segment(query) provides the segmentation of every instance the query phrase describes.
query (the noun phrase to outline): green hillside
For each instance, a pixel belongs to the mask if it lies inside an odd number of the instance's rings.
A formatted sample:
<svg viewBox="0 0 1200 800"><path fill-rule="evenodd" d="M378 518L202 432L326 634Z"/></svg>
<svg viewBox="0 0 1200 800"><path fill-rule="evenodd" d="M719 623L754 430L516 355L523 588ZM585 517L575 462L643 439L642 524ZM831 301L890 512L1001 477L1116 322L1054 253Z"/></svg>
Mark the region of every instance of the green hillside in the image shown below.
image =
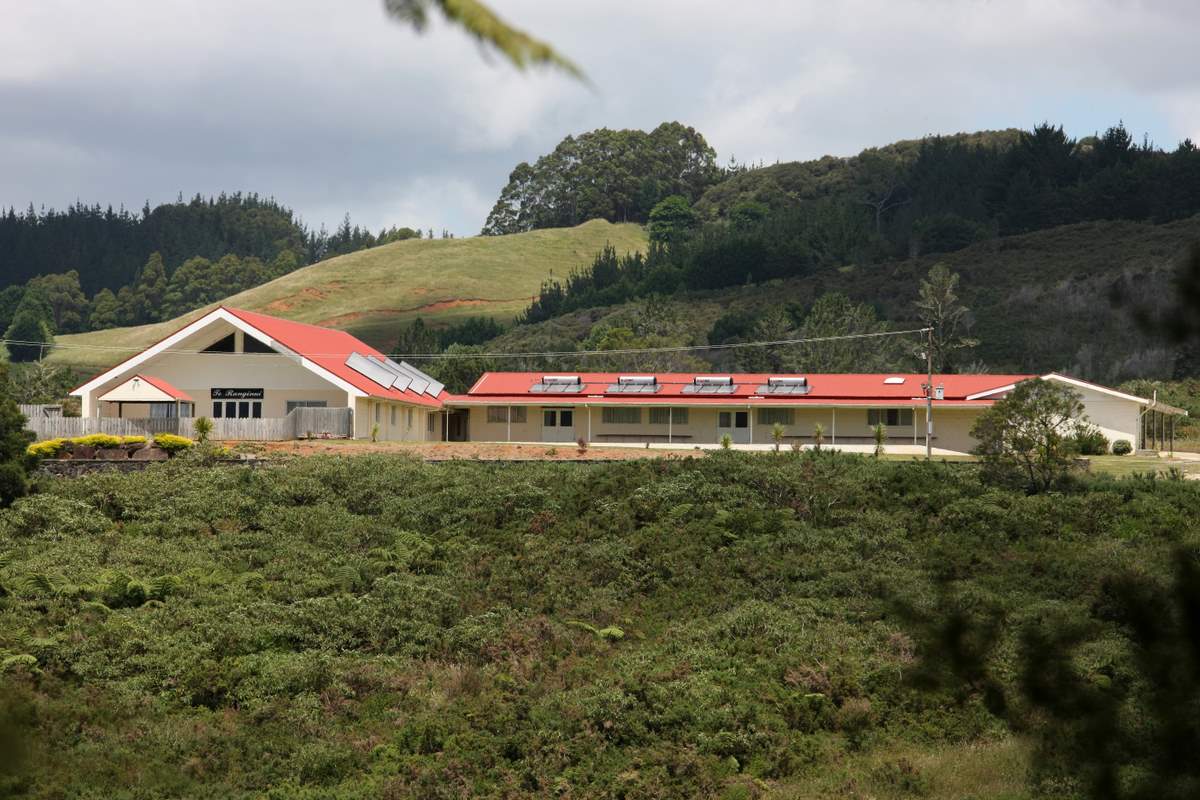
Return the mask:
<svg viewBox="0 0 1200 800"><path fill-rule="evenodd" d="M641 300L567 313L542 323L518 327L496 340L489 349L540 351L577 349L604 327L627 329L654 345L706 344L717 320L732 312L762 316L774 307L807 306L825 292L841 292L876 309L880 316L899 328L914 323L914 303L920 282L933 264L942 262L961 275L961 298L973 310L972 334L981 341L973 356L989 368L1002 371L1062 371L1109 383L1142 376L1170 377L1176 352L1138 329L1130 314L1135 305L1156 308L1170 297L1170 267L1189 242L1200 240L1200 216L1162 225L1120 221L1091 222L981 242L956 252L874 264L823 269L805 277L674 296L666 301ZM664 363L611 363L612 368L640 369L686 367L679 355L654 356ZM726 366L732 352L710 354L713 365Z"/></svg>
<svg viewBox="0 0 1200 800"><path fill-rule="evenodd" d="M570 229L547 229L507 236L435 240L406 240L337 257L295 271L273 281L227 298L224 304L346 330L384 349L394 343L401 324L421 316L427 321L447 321L475 315L508 320L526 306L548 275L559 275L589 262L595 253L609 243L620 252L643 250L647 240L641 226L594 220ZM86 368L102 368L122 359L130 350L143 348L213 308L208 306L175 319L155 324L57 337L56 342L66 346L51 355L51 362Z"/></svg>

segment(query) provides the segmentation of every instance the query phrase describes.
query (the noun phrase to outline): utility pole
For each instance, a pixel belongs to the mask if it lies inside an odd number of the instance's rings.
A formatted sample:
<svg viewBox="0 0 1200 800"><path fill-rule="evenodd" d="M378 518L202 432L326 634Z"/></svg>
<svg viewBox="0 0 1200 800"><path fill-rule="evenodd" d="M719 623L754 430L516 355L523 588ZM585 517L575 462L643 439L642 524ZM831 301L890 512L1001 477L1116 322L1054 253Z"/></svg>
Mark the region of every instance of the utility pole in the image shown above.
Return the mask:
<svg viewBox="0 0 1200 800"><path fill-rule="evenodd" d="M929 327L927 331L927 383L925 387L926 403L926 430L925 434L926 456L927 460L931 460L932 416L933 385L932 381L933 369L932 355L933 351L933 328Z"/></svg>

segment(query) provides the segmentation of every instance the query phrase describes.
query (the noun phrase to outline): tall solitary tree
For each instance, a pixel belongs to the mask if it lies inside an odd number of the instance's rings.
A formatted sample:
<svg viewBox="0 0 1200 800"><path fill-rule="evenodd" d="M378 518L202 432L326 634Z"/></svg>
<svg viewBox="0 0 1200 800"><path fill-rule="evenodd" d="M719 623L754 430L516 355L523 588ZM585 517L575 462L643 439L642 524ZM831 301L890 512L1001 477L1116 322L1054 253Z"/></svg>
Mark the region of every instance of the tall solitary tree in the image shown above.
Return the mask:
<svg viewBox="0 0 1200 800"><path fill-rule="evenodd" d="M1083 403L1079 393L1059 383L1034 379L1020 382L1010 393L980 415L971 430L971 434L979 443L973 452L981 459L984 477L997 483L1021 486L1032 492L1046 491L1059 484L1070 470L1078 452L1075 433L1083 417Z"/></svg>
<svg viewBox="0 0 1200 800"><path fill-rule="evenodd" d="M933 328L932 342L933 368L935 372L951 372L955 370L958 355L978 345L978 340L965 336L971 311L958 300L959 275L950 271L943 263L936 263L930 270L926 278L921 284L916 305L918 316L924 326ZM919 349L923 352L928 343L922 343Z"/></svg>

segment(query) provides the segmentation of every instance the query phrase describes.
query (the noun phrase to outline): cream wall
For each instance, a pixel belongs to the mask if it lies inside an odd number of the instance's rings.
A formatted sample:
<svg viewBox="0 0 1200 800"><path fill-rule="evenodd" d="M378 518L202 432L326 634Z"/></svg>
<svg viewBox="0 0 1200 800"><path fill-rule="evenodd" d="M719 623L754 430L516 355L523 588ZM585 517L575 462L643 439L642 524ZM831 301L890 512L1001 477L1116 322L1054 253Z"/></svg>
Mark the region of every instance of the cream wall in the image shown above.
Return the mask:
<svg viewBox="0 0 1200 800"><path fill-rule="evenodd" d="M404 403L370 398L356 398L354 424L354 438L369 439L374 426L378 425L377 440L382 441L424 441L437 438L437 425L433 434L427 432L428 419L431 414L435 416L435 424L437 411Z"/></svg>
<svg viewBox="0 0 1200 800"><path fill-rule="evenodd" d="M1115 398L1095 390L1072 386L1083 398L1085 416L1088 422L1100 429L1110 443L1120 440L1128 441L1134 449L1138 448L1138 436L1140 424L1141 405L1132 401Z"/></svg>
<svg viewBox="0 0 1200 800"><path fill-rule="evenodd" d="M826 444L834 444L837 440L862 443L872 437L865 406L852 408L793 408L793 424L785 426L785 441L801 440L810 444L816 422L823 424ZM591 414L591 442L596 443L647 440L649 434L655 442L666 441L668 426L649 424L649 407L640 407L641 421L637 424L604 424L602 406L575 406L574 438L588 437L588 414ZM526 423L511 423L511 430L504 422L488 423L486 406L469 407L469 437L471 441L505 442L542 442L542 408L562 408L566 406L526 406ZM968 432L982 409L935 409L934 446L968 453L976 443ZM721 433L717 427L719 411L749 410L744 406L712 407L688 407L688 423L669 426L673 443L713 444L719 442ZM888 430L890 440L915 438L917 444L924 444L924 408L916 408L914 412L914 426L890 426ZM773 444L772 425L760 423L756 408L751 408L753 444Z"/></svg>
<svg viewBox="0 0 1200 800"><path fill-rule="evenodd" d="M279 354L167 352L154 357L89 393L84 399L84 415L91 416L110 415L107 406L102 410L97 398L137 373L159 377L191 396L195 404L195 416L213 416L211 388L260 388L264 391L262 417L281 417L286 415L286 403L290 400L324 401L330 408L347 407L349 394L301 365L292 357ZM175 346L172 350L191 351L200 350L235 331L238 350L242 348L244 335L224 321L219 321ZM126 405L125 416L134 416L134 410Z"/></svg>

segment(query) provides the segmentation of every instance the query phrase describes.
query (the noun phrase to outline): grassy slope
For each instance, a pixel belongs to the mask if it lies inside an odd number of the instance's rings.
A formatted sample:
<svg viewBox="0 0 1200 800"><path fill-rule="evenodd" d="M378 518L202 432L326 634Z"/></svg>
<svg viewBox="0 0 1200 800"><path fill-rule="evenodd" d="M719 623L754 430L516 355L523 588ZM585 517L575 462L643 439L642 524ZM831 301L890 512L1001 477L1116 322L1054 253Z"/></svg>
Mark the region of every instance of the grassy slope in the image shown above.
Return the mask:
<svg viewBox="0 0 1200 800"><path fill-rule="evenodd" d="M296 271L271 282L227 298L223 304L347 330L374 345L386 347L394 343L399 323L421 317L428 321L448 321L469 316L489 316L507 320L524 308L550 273L561 276L586 263L607 243L621 252L640 250L647 244L644 231L637 225L615 225L599 219L571 229L550 229L509 236L442 240L407 240L330 259ZM59 344L141 349L206 312L211 306L162 323L58 337ZM101 369L128 354L111 350L83 351L64 348L51 357L54 362Z"/></svg>
<svg viewBox="0 0 1200 800"><path fill-rule="evenodd" d="M823 292L840 291L877 307L883 316L899 325L910 322L919 282L933 264L942 261L962 275L961 295L975 316L972 334L982 341L975 355L991 369L1031 371L1058 369L1112 384L1131 376L1140 367L1170 369L1170 354L1139 332L1129 316L1129 303L1154 304L1169 296L1168 281L1171 264L1188 242L1200 239L1200 216L1163 225L1117 221L1085 223L981 243L958 252L869 266L831 270L792 280L692 294L649 313L672 315L681 339L704 344L715 320L730 310L760 310L771 305L791 303L806 305ZM636 302L610 308L582 310L538 325L518 328L503 336L496 344L512 350L555 349L583 338L596 323L637 326L648 312L644 303Z"/></svg>

